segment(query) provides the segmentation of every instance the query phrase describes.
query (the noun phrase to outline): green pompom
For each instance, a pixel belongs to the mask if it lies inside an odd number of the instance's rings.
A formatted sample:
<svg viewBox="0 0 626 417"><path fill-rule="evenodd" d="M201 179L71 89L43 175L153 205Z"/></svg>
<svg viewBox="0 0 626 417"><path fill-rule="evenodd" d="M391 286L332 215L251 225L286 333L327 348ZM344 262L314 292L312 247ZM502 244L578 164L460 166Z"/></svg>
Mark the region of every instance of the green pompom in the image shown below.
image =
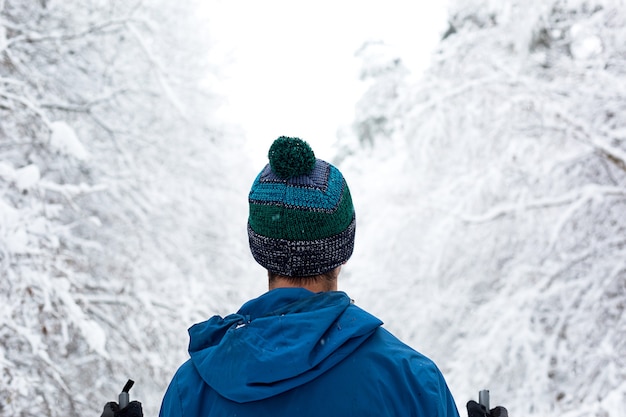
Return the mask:
<svg viewBox="0 0 626 417"><path fill-rule="evenodd" d="M282 178L290 178L311 173L315 165L316 159L314 152L306 142L298 138L281 136L273 142L269 150L268 156L271 168L275 174Z"/></svg>

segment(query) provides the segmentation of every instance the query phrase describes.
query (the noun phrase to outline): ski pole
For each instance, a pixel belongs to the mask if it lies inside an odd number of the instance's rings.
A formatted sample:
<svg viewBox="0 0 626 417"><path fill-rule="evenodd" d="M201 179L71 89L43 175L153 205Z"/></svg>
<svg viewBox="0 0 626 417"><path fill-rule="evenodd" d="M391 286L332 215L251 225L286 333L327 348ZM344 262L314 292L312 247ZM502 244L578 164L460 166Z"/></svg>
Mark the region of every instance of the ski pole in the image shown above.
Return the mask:
<svg viewBox="0 0 626 417"><path fill-rule="evenodd" d="M480 391L479 392L479 399L478 403L483 406L484 406L487 411L491 410L490 409L490 405L489 403L490 401L489 390L485 389Z"/></svg>
<svg viewBox="0 0 626 417"><path fill-rule="evenodd" d="M129 405L130 400L129 395L129 391L132 387L134 385L134 381L130 379L129 379L118 396L119 408L122 409Z"/></svg>

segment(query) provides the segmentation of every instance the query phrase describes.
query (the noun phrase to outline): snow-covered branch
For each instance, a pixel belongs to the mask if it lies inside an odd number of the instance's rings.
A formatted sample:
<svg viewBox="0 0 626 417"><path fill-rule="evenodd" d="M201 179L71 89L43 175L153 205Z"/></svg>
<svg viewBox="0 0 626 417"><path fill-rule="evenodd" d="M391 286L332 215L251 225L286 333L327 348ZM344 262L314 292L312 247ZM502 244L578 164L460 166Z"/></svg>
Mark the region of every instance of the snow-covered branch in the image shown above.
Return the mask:
<svg viewBox="0 0 626 417"><path fill-rule="evenodd" d="M6 47L8 48L20 43L35 43L51 41L67 41L82 38L94 34L105 33L109 30L122 28L129 23L135 21L141 21L133 17L123 17L96 24L82 30L75 32L45 33L38 33L25 27L14 27L12 29L23 33L9 38L6 40Z"/></svg>
<svg viewBox="0 0 626 417"><path fill-rule="evenodd" d="M33 113L38 116L41 120L46 126L50 127L50 122L47 116L41 110L37 105L30 100L26 98L15 94L0 90L0 96L12 101L16 102L22 105L28 109Z"/></svg>
<svg viewBox="0 0 626 417"><path fill-rule="evenodd" d="M599 152L604 155L613 163L626 172L626 152L614 146L610 145L610 141L618 138L612 137L608 137L606 133L596 132L598 131L592 132L591 128L567 115L565 112L557 112L556 114L557 118L564 121L576 131L578 131L584 138L584 142L590 145Z"/></svg>
<svg viewBox="0 0 626 417"><path fill-rule="evenodd" d="M140 91L138 90L125 87L117 89L99 97L94 98L87 102L80 104L64 103L42 102L40 107L44 108L60 110L71 112L77 112L90 113L93 107L112 100L116 99L120 96L128 94L140 93Z"/></svg>
<svg viewBox="0 0 626 417"><path fill-rule="evenodd" d="M559 196L536 199L529 201L523 201L507 204L503 204L493 207L483 214L477 215L471 215L459 214L458 216L464 221L468 223L483 223L495 220L505 215L522 213L527 210L534 210L569 205L573 203L579 203L593 199L603 198L607 196L626 196L626 189L624 188L609 186L603 186L595 184L591 184L564 194Z"/></svg>
<svg viewBox="0 0 626 417"><path fill-rule="evenodd" d="M177 110L180 116L186 119L187 117L186 113L180 101L176 96L167 78L167 76L156 56L151 52L142 35L131 22L127 26L130 31L134 36L140 45L146 56L152 64L153 68L157 76L162 89L166 96L170 101L175 109Z"/></svg>

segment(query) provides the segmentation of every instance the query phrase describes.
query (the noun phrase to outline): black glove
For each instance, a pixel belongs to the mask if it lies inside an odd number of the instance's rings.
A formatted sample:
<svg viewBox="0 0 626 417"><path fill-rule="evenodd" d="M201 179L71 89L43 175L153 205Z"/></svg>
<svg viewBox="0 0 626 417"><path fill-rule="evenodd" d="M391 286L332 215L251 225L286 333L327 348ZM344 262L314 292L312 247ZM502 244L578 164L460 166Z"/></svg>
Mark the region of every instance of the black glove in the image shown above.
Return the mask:
<svg viewBox="0 0 626 417"><path fill-rule="evenodd" d="M118 403L114 402L110 402L105 405L101 417L143 417L142 404L137 401L131 401L127 406L120 410Z"/></svg>
<svg viewBox="0 0 626 417"><path fill-rule="evenodd" d="M508 417L508 413L507 409L501 406L498 406L488 411L485 406L481 405L475 401L471 400L466 405L468 413L468 417Z"/></svg>

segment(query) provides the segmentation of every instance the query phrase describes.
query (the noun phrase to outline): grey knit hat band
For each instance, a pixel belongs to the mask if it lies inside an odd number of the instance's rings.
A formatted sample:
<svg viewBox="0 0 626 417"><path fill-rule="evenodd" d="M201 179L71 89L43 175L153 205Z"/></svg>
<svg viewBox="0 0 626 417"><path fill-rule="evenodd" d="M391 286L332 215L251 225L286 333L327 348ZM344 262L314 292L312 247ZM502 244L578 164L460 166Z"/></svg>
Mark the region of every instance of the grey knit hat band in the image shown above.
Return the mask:
<svg viewBox="0 0 626 417"><path fill-rule="evenodd" d="M327 272L339 266L351 257L353 251L356 222L354 216L352 221L346 229L337 235L315 240L302 240L294 241L267 237L255 233L248 223L248 234L251 251L255 260L269 271L279 275L291 277L302 277L319 275Z"/></svg>

